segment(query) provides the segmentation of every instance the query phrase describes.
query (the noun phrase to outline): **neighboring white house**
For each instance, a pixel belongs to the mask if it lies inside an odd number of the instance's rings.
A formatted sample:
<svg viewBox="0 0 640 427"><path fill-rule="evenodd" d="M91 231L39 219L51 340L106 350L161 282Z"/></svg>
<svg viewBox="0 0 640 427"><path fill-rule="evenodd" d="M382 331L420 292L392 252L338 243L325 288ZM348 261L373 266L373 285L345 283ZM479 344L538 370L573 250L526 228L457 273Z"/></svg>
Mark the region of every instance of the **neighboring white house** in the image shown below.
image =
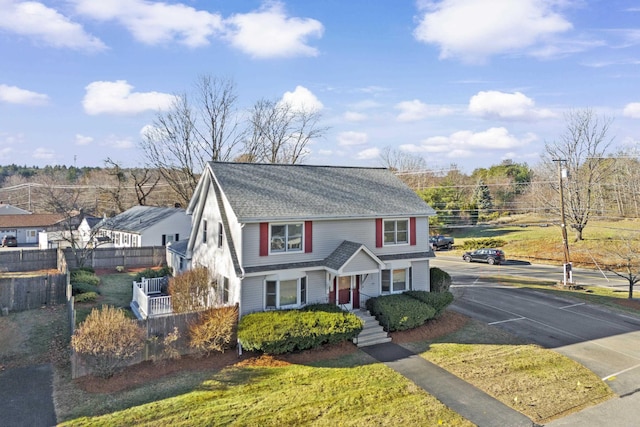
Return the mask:
<svg viewBox="0 0 640 427"><path fill-rule="evenodd" d="M434 256L429 244L429 217L436 212L390 171L383 168L372 168L209 162L203 172L187 210L192 217L192 232L186 245L181 242L167 250L172 265L182 262L183 267L206 266L217 283L215 300L220 304L239 304L241 314L272 309L300 307L306 304L320 302L337 304L348 309L361 307L368 298L408 290L430 290L429 258Z"/></svg>
<svg viewBox="0 0 640 427"><path fill-rule="evenodd" d="M178 240L188 238L191 227L190 217L185 214L185 210L180 208L147 206L135 206L122 213L107 219L100 225L99 237L108 237L114 247L162 246Z"/></svg>

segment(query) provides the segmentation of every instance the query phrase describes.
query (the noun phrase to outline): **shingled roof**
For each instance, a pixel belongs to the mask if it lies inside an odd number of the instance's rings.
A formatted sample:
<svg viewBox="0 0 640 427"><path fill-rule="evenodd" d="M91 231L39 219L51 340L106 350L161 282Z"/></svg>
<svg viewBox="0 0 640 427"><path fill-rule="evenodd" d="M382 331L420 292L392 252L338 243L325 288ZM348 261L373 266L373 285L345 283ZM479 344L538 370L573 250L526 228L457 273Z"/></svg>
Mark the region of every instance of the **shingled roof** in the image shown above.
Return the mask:
<svg viewBox="0 0 640 427"><path fill-rule="evenodd" d="M134 206L126 211L106 220L102 228L109 230L131 232L138 233L179 212L185 213L185 209L168 207L144 206Z"/></svg>
<svg viewBox="0 0 640 427"><path fill-rule="evenodd" d="M61 222L65 219L64 215L54 214L10 214L6 215L0 215L0 228L8 228L49 227L57 224Z"/></svg>
<svg viewBox="0 0 640 427"><path fill-rule="evenodd" d="M237 163L210 162L209 166L240 222L256 222L268 220L373 218L407 216L428 216L435 215L435 211L390 171L384 168L347 167L327 166Z"/></svg>

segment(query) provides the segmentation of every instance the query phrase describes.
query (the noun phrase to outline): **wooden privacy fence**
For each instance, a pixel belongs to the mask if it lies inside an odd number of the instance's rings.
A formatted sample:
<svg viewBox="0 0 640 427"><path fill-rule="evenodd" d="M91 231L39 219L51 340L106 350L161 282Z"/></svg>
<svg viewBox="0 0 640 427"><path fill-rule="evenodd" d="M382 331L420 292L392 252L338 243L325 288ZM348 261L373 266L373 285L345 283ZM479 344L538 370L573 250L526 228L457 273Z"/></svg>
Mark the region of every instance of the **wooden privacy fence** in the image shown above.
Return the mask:
<svg viewBox="0 0 640 427"><path fill-rule="evenodd" d="M56 249L47 249L43 250L31 249L20 249L16 250L5 250L0 252L0 272L22 272L44 270L57 269L57 253Z"/></svg>
<svg viewBox="0 0 640 427"><path fill-rule="evenodd" d="M95 248L85 262L85 266L91 267L95 269L114 269L119 266L128 267L145 267L161 265L166 263L166 248L163 246L151 246L147 247L117 248ZM78 267L76 260L71 249L67 247L64 252L67 264L70 269Z"/></svg>
<svg viewBox="0 0 640 427"><path fill-rule="evenodd" d="M27 277L21 277L14 275L9 275L0 278L0 309L11 311L23 311L42 307L44 305L49 305L62 304L66 302L67 274L48 274L39 276Z"/></svg>

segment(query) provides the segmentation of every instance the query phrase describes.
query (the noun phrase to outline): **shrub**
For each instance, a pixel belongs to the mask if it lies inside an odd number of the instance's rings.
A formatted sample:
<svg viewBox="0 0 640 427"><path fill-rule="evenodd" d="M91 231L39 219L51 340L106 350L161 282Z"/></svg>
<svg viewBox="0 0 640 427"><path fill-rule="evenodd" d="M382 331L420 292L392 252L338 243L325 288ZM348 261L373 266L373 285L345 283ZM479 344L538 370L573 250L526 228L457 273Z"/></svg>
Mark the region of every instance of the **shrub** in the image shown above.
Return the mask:
<svg viewBox="0 0 640 427"><path fill-rule="evenodd" d="M81 294L90 293L99 293L98 289L95 285L87 283L80 282L80 283L75 282L74 284L72 281L72 295L77 296ZM77 297L76 300L77 302Z"/></svg>
<svg viewBox="0 0 640 427"><path fill-rule="evenodd" d="M95 274L95 272L94 268L88 266L84 266L82 267L78 267L74 269L72 269L72 273L75 271L80 271L92 274Z"/></svg>
<svg viewBox="0 0 640 427"><path fill-rule="evenodd" d="M75 332L71 339L71 346L76 352L85 357L97 375L103 378L109 378L127 361L133 358L144 347L145 331L135 320L127 318L124 310L105 305L101 310L93 309L86 319Z"/></svg>
<svg viewBox="0 0 640 427"><path fill-rule="evenodd" d="M180 313L196 311L207 306L208 298L209 298L212 286L216 287L216 284L211 284L208 270L204 267L198 267L184 272L176 276L169 279L168 292L172 299L172 308L175 313Z"/></svg>
<svg viewBox="0 0 640 427"><path fill-rule="evenodd" d="M238 337L241 344L245 349L252 351L259 351L271 354L279 354L319 347L324 344L331 344L353 339L360 333L363 327L362 321L354 314L348 312L332 313L320 311L286 310L255 313L244 316L240 321L238 327Z"/></svg>
<svg viewBox="0 0 640 427"><path fill-rule="evenodd" d="M406 291L405 294L422 302L435 309L435 317L439 317L443 313L447 306L453 302L454 298L453 294L449 292L440 292L438 293L422 291Z"/></svg>
<svg viewBox="0 0 640 427"><path fill-rule="evenodd" d="M448 292L450 288L452 281L451 277L448 273L441 269L436 267L430 267L430 287L431 292Z"/></svg>
<svg viewBox="0 0 640 427"><path fill-rule="evenodd" d="M335 304L321 303L317 303L315 304L310 304L300 309L302 311L319 311L333 313L338 313L345 312L341 307Z"/></svg>
<svg viewBox="0 0 640 427"><path fill-rule="evenodd" d="M74 300L76 303L91 302L95 301L99 295L95 292L85 292L79 294L75 296Z"/></svg>
<svg viewBox="0 0 640 427"><path fill-rule="evenodd" d="M158 269L151 268L147 268L137 273L134 280L138 282L143 278L152 278L169 276L173 273L171 267L167 266L164 266Z"/></svg>
<svg viewBox="0 0 640 427"><path fill-rule="evenodd" d="M505 246L507 243L505 240L496 238L482 238L478 239L470 239L465 241L463 245L463 250L472 250L482 248L497 248Z"/></svg>
<svg viewBox="0 0 640 427"><path fill-rule="evenodd" d="M119 266L115 266L117 267L115 268L117 272L121 273L125 271L125 267L121 265L117 265Z"/></svg>
<svg viewBox="0 0 640 427"><path fill-rule="evenodd" d="M165 360L175 360L181 357L180 351L174 346L180 337L180 334L176 326L172 332L163 337L157 336L150 337L148 341L151 348L151 360L155 363Z"/></svg>
<svg viewBox="0 0 640 427"><path fill-rule="evenodd" d="M368 299L366 304L367 308L385 328L389 332L411 329L422 325L428 320L434 317L436 310L432 307L416 299L404 294L395 294L393 295L386 295Z"/></svg>
<svg viewBox="0 0 640 427"><path fill-rule="evenodd" d="M229 307L212 308L202 312L200 314L195 322L189 324L189 333L190 340L189 345L203 354L209 354L213 351L222 352L234 346L236 336L238 320L238 306L227 306Z"/></svg>
<svg viewBox="0 0 640 427"><path fill-rule="evenodd" d="M94 286L98 286L101 280L93 272L87 271L84 269L76 269L71 271L70 280L71 284L78 283L82 283L89 284Z"/></svg>

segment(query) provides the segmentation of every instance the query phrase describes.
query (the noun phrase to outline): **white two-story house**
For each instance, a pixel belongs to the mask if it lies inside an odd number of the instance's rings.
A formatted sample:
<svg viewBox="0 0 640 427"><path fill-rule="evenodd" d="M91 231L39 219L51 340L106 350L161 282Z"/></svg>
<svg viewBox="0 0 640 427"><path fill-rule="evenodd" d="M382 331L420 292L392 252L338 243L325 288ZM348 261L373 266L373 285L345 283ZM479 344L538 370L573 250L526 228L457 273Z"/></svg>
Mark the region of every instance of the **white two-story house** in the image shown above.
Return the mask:
<svg viewBox="0 0 640 427"><path fill-rule="evenodd" d="M186 212L192 216L192 232L187 244L181 247L183 265L207 267L211 276L217 283L217 301L223 304L239 304L241 315L257 311L297 307L318 302L337 304L348 309L361 307L369 297L409 290L429 290L429 258L434 256L429 244L428 216L435 215L435 211L390 171L383 168L345 167L209 162L203 173Z"/></svg>

